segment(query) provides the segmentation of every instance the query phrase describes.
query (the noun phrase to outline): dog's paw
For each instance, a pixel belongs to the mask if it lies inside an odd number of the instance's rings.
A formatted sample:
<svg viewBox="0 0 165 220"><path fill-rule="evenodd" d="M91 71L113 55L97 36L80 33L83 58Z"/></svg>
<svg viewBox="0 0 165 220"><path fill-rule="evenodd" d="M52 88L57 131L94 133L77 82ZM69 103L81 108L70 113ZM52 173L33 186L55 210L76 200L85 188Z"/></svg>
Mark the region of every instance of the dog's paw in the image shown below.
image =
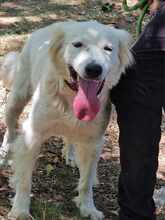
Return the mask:
<svg viewBox="0 0 165 220"><path fill-rule="evenodd" d="M90 208L82 205L80 208L80 210L81 216L86 217L88 217L92 220L103 220L104 218L104 217L103 213L95 208Z"/></svg>
<svg viewBox="0 0 165 220"><path fill-rule="evenodd" d="M162 186L161 188L156 190L157 189L155 189L153 197L156 205L156 207L160 208L165 207L165 187Z"/></svg>
<svg viewBox="0 0 165 220"><path fill-rule="evenodd" d="M10 212L7 217L8 220L34 220L34 218L28 213L22 213L18 214L11 212Z"/></svg>
<svg viewBox="0 0 165 220"><path fill-rule="evenodd" d="M92 202L92 204L88 204L87 206L87 204L82 202L79 196L77 197L75 197L73 201L75 202L76 206L80 209L80 213L82 217L88 217L92 220L103 220L104 218L104 216L102 212L96 209L96 208Z"/></svg>

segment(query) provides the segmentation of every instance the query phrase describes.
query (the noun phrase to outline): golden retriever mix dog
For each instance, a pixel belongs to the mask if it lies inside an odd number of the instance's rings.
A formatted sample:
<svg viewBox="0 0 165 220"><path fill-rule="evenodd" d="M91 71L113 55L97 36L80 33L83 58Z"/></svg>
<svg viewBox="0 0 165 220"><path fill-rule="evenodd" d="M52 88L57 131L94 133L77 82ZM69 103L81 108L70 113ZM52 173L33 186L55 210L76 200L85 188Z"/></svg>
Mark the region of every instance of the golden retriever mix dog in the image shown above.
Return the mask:
<svg viewBox="0 0 165 220"><path fill-rule="evenodd" d="M11 182L16 192L8 218L15 219L23 214L29 216L29 212L32 172L42 143L51 136L56 135L63 136L70 147L66 150L69 156L70 149L74 148L74 152L80 175L78 187L78 195L74 200L82 216L89 217L93 220L99 220L103 219L103 213L96 209L93 199L93 185L96 179L96 171L100 153L103 145L103 136L107 125L109 121L110 111L110 102L109 91L119 81L121 74L124 70L132 61L132 57L129 50L130 36L126 31L117 29L99 23L95 21L81 22L68 21L53 24L47 27L34 32L28 40L20 54L16 53L9 54L4 61L5 65L2 64L1 71L2 78L9 78L8 86L12 83L11 91L7 102L6 115L6 121L7 129L3 143L0 149L1 155L11 150L13 161L12 165L14 172ZM25 106L30 99L32 104L28 119L23 124L19 132L17 132L19 117ZM11 62L16 60L16 66ZM6 75L2 74L3 70Z"/></svg>

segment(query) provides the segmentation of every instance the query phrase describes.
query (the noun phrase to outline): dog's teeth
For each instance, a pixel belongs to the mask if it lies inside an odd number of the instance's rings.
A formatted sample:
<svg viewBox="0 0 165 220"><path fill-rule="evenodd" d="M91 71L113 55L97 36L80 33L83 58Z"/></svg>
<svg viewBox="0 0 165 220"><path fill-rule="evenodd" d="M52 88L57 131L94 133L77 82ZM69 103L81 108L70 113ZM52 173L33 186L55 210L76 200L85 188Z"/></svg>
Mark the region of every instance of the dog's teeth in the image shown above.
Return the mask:
<svg viewBox="0 0 165 220"><path fill-rule="evenodd" d="M77 80L75 81L79 82L80 78L79 74L77 77Z"/></svg>

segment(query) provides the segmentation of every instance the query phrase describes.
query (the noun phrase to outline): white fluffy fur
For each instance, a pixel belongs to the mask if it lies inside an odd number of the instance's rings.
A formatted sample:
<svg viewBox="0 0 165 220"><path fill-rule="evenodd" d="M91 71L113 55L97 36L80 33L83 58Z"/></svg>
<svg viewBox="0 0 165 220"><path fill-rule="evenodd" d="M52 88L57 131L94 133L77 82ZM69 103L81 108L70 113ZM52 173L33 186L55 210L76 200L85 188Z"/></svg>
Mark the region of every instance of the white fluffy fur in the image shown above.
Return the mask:
<svg viewBox="0 0 165 220"><path fill-rule="evenodd" d="M16 191L13 205L9 217L16 218L22 214L29 215L30 196L32 171L42 143L48 138L53 135L60 135L64 136L69 144L74 144L74 153L76 157L76 163L79 168L80 174L78 189L79 194L75 201L80 210L82 216L88 216L93 220L100 220L104 218L102 212L97 210L94 204L92 187L96 177L97 164L103 144L103 135L109 120L110 111L109 88L117 84L121 75L125 68L133 61L129 49L130 38L129 34L125 31L106 26L94 21L88 22L64 22L53 24L47 27L34 32L25 45L20 55L15 69L14 80L9 77L9 81L13 81L10 95L7 103L6 114L6 121L7 129L1 151L5 148L14 152L13 157L13 163L14 175L12 179L13 186ZM100 96L101 104L101 108L95 119L90 122L81 122L73 115L72 104L75 93L64 83L64 79L69 79L69 74L68 65L72 65L81 77L84 77L84 69L87 64L93 60L101 65L103 70L101 78L105 78L105 84ZM32 106L28 118L23 124L21 133L16 133L17 122L23 109L32 96ZM75 41L83 41L83 48L79 49L72 46ZM105 45L112 47L112 52L103 50ZM67 163L69 160L69 154L68 152Z"/></svg>
<svg viewBox="0 0 165 220"><path fill-rule="evenodd" d="M14 78L14 74L16 70L17 60L18 62L19 57L19 53L17 52L9 52L11 53L7 54L1 62L0 69L0 78L3 82L4 86L8 89L10 89L11 86Z"/></svg>

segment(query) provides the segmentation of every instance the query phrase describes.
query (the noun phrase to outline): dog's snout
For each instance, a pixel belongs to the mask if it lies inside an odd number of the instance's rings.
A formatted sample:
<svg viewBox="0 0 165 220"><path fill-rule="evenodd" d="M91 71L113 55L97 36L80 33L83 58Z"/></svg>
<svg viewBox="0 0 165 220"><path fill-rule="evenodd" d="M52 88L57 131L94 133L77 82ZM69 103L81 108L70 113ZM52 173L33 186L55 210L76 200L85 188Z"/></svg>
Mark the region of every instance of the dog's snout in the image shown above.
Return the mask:
<svg viewBox="0 0 165 220"><path fill-rule="evenodd" d="M86 77L89 78L94 79L99 77L102 73L102 66L98 64L91 63L87 65L85 69Z"/></svg>

